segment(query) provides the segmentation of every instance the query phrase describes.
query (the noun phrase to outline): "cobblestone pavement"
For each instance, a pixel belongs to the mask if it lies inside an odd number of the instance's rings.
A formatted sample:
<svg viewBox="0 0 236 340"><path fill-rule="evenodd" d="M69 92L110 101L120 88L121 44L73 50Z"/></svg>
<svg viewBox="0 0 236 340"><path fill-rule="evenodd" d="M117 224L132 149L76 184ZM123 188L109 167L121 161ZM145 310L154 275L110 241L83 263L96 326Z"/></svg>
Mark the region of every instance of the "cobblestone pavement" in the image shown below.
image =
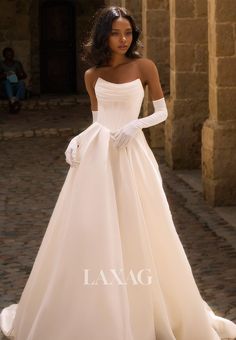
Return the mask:
<svg viewBox="0 0 236 340"><path fill-rule="evenodd" d="M20 138L0 141L0 166L1 170L0 187L0 275L1 279L0 286L0 309L10 304L18 301L31 269L54 206L68 170L68 166L64 159L64 152L69 140L69 136L40 136L32 138ZM196 282L203 297L218 315L227 317L236 322L236 251L233 246L236 242L236 236L227 223L220 219L201 199L198 193L189 187L171 170L165 164L163 160L163 151L156 149L154 151L159 164L164 186L176 228L178 232L191 265ZM229 230L230 238L225 236L223 229Z"/></svg>

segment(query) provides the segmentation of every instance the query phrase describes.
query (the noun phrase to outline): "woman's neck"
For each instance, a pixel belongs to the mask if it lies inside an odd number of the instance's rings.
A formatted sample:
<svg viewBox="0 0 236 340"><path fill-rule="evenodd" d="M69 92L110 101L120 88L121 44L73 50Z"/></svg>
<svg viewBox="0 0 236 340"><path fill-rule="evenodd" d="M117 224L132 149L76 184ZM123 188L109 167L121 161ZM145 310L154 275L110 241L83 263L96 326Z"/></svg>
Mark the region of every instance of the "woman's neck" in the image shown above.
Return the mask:
<svg viewBox="0 0 236 340"><path fill-rule="evenodd" d="M123 55L117 55L112 57L111 58L109 62L108 61L108 66L113 67L111 68L115 68L121 65L125 64L131 60L127 57Z"/></svg>

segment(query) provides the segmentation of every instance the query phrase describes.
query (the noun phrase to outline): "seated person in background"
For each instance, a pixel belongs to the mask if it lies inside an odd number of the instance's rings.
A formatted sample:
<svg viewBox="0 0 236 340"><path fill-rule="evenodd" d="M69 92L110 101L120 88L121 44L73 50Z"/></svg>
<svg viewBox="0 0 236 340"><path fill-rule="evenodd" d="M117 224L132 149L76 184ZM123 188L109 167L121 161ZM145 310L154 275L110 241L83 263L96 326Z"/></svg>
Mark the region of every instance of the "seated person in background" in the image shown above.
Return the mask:
<svg viewBox="0 0 236 340"><path fill-rule="evenodd" d="M14 51L11 47L7 47L3 49L3 54L4 60L0 61L0 79L3 83L4 89L6 95L9 100L9 109L10 113L17 113L20 109L21 105L19 100L25 98L25 84L23 79L27 78L27 76L20 61L14 60Z"/></svg>

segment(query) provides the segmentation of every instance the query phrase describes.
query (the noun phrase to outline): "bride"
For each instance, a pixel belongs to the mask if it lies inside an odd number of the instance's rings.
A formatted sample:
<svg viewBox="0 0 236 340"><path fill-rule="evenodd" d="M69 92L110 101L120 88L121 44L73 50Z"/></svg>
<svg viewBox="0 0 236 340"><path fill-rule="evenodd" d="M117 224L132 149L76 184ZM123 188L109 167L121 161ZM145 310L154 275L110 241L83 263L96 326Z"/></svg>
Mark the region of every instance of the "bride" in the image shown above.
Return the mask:
<svg viewBox="0 0 236 340"><path fill-rule="evenodd" d="M107 7L98 11L89 41L86 45L86 59L92 65L85 73L85 84L90 97L93 123L80 134L72 138L65 152L66 160L70 166L28 279L19 301L1 310L1 330L9 339L24 340L215 340L236 338L236 323L216 315L200 294L183 247L176 231L163 187L158 165L142 131L166 120L168 113L156 66L150 59L144 58L138 53L139 38L140 32L133 18L124 7ZM141 119L139 115L146 85L148 87L154 110L152 114Z"/></svg>

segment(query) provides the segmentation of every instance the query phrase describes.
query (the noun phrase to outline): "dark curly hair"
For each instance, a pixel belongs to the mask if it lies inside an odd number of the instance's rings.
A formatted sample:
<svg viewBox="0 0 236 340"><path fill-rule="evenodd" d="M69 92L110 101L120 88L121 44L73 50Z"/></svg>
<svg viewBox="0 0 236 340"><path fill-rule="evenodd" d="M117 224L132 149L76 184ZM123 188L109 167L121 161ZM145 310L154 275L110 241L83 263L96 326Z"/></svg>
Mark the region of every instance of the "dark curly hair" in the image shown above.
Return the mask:
<svg viewBox="0 0 236 340"><path fill-rule="evenodd" d="M112 54L112 52L108 44L108 39L112 29L112 21L120 17L127 19L130 23L132 28L132 34L133 38L130 46L125 55L130 58L140 58L141 56L140 52L138 52L138 48L143 46L139 38L141 31L135 22L131 14L123 7L109 6L98 9L93 18L94 20L92 28L89 36L86 41L82 44L82 48L81 59L87 62L92 66L105 66L108 62Z"/></svg>

